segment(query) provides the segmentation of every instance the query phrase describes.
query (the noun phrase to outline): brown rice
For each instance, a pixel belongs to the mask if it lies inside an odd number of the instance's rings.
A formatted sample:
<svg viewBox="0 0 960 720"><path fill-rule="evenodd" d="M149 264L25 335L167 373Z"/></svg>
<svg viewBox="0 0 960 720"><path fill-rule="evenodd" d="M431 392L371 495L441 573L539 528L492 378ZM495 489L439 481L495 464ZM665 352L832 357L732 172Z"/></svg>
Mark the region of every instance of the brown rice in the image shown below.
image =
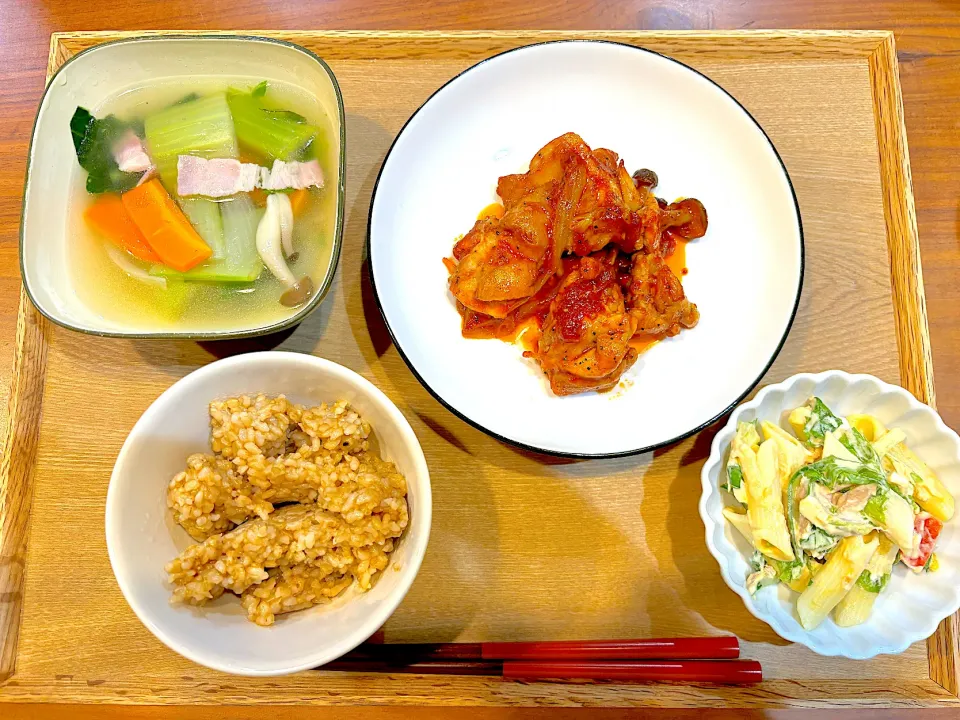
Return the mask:
<svg viewBox="0 0 960 720"><path fill-rule="evenodd" d="M250 620L268 626L277 614L308 607L335 596L355 581L361 591L369 590L376 575L387 567L394 542L407 525L406 481L393 464L383 460L370 448L370 426L344 401L306 409L280 397L246 396L210 403L212 455L194 454L187 459L187 467L170 482L167 499L175 520L197 541L166 566L175 601L200 605L229 591L241 595ZM298 503L275 510L276 503Z"/></svg>

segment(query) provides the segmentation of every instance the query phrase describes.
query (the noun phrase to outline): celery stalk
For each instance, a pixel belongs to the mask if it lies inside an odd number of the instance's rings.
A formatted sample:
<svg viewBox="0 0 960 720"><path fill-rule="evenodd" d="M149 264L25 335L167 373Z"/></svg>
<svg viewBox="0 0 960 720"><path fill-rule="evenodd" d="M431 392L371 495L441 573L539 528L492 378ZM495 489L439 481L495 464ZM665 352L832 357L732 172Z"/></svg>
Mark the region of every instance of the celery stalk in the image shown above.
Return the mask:
<svg viewBox="0 0 960 720"><path fill-rule="evenodd" d="M152 275L191 282L212 283L251 283L259 277L263 266L256 249L256 231L262 213L245 194L240 194L231 200L221 203L208 202L215 207L219 206L224 254L221 259L211 259L185 273L179 272L163 265L154 265L148 272Z"/></svg>
<svg viewBox="0 0 960 720"><path fill-rule="evenodd" d="M261 102L260 98L248 93L231 90L227 97L239 143L270 161L277 160L288 161L299 159L314 140L319 132L319 128L309 124L302 117L291 112L267 108Z"/></svg>
<svg viewBox="0 0 960 720"><path fill-rule="evenodd" d="M238 156L238 146L232 117L225 93L217 93L188 102L174 105L147 117L144 122L146 140L149 153L157 167L163 184L172 194L176 194L177 178L177 159L179 155L194 155L206 158L234 158Z"/></svg>

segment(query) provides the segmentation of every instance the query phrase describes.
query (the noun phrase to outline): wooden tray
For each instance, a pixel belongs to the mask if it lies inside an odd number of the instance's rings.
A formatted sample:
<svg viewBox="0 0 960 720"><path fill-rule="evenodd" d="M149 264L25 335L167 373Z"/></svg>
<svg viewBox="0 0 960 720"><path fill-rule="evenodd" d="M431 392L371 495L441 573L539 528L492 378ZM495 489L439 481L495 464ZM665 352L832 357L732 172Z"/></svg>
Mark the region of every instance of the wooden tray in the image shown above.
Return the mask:
<svg viewBox="0 0 960 720"><path fill-rule="evenodd" d="M839 368L870 373L904 385L924 401L933 402L933 381L893 34L885 32L801 32L617 33L432 33L304 32L260 33L299 42L329 61L343 89L348 125L347 215L340 271L327 301L278 347L321 355L361 372L391 396L413 424L432 470L435 508L432 541L415 586L384 629L386 641L516 640L737 633L748 656L762 661L767 680L756 688L520 684L480 678L359 676L315 671L278 679L238 679L204 669L167 650L141 625L122 598L110 570L102 528L106 487L115 456L136 419L170 383L219 356L263 346L256 341L222 344L94 338L53 327L22 303L8 433L0 480L0 634L4 701L143 703L481 704L526 705L943 705L957 702L957 619L946 620L934 638L901 654L863 662L821 657L780 639L727 589L705 545L697 508L700 470L716 427L654 455L603 461L559 460L516 450L479 433L444 410L415 380L390 342L372 297L363 253L368 205L376 174L393 137L407 117L444 81L477 61L518 45L570 37L615 39L670 54L709 75L737 97L766 129L789 167L802 210L808 254L802 304L790 337L764 384L800 372ZM79 51L124 33L54 34L49 71Z"/></svg>

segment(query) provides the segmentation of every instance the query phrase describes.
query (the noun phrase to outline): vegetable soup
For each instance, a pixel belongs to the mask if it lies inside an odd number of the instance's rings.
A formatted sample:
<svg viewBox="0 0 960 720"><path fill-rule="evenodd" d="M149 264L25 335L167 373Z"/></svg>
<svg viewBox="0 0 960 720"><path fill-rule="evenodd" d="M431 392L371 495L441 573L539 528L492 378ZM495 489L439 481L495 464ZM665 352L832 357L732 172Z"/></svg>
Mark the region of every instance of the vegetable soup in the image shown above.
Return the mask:
<svg viewBox="0 0 960 720"><path fill-rule="evenodd" d="M75 173L70 220L74 238L71 247L75 289L82 300L106 318L122 322L146 317L173 331L183 322L206 332L282 322L296 313L317 294L331 261L335 235L337 190L337 145L331 123L315 100L282 83L217 78L185 85L173 82L130 90L93 109L77 108L70 126L81 171Z"/></svg>

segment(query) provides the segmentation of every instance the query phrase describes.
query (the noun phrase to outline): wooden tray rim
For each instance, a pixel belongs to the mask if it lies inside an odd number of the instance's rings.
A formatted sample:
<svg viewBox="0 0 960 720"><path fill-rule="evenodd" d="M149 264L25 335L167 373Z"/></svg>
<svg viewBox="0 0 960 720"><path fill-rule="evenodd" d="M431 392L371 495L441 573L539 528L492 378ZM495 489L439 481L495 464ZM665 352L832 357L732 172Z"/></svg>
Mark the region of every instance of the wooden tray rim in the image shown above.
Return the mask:
<svg viewBox="0 0 960 720"><path fill-rule="evenodd" d="M369 42L361 57L389 57L392 49L415 41L421 55L451 53L458 58L476 42L480 50L494 41L529 43L563 39L605 39L635 44L656 43L658 52L682 54L685 48L722 59L755 58L760 51L773 51L798 59L863 58L868 64L872 89L900 368L901 384L923 402L936 405L917 228L894 36L891 31L773 30L661 31L295 31L256 30L234 31L155 31L54 32L51 36L47 82L55 70L80 45L132 37L231 35L272 37L292 41L318 39L334 45L353 46L360 41ZM33 468L36 456L45 377L48 322L37 312L21 289L7 428L0 462L0 702L18 701L2 691L2 683L14 677L21 612ZM930 679L901 684L900 690L907 693L903 703L888 700L885 704L939 704L955 701L960 693L960 613L945 620L927 642ZM738 698L744 706L858 704L852 697L891 689L884 680L841 683L834 692L827 683L824 698L801 698L790 692L793 682L773 680ZM661 689L656 694L662 700L690 698Z"/></svg>

